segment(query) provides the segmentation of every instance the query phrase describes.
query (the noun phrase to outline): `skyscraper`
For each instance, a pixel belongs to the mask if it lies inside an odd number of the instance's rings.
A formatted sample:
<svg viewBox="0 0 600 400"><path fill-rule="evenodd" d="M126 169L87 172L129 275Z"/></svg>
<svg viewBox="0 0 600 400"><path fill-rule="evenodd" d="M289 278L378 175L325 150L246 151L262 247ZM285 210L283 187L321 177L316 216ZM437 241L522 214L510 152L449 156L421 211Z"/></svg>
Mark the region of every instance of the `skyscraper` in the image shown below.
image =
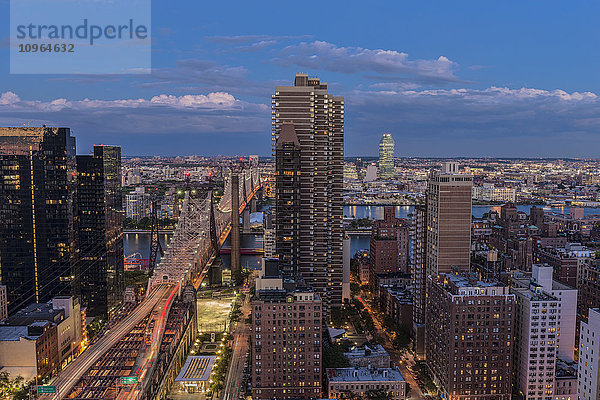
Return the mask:
<svg viewBox="0 0 600 400"><path fill-rule="evenodd" d="M78 278L82 303L87 309L87 314L92 316L105 315L120 302L123 289L123 238L122 223L124 218L121 190L121 147L105 146L94 146L93 155L77 156L77 173L78 177L76 211L77 245L80 250L74 276Z"/></svg>
<svg viewBox="0 0 600 400"><path fill-rule="evenodd" d="M73 205L75 175L75 139L68 128L26 127L0 128L0 164L2 172L2 180L0 188L0 258L1 284L7 286L8 307L9 313L32 302L45 302L59 295L70 295L72 290L72 268L74 253Z"/></svg>
<svg viewBox="0 0 600 400"><path fill-rule="evenodd" d="M442 273L450 273L455 266L468 271L470 266L470 253L472 202L472 175L459 172L457 162L447 162L442 165L442 171L436 174L429 180L426 194L427 202L427 233L426 274L433 276Z"/></svg>
<svg viewBox="0 0 600 400"><path fill-rule="evenodd" d="M417 208L415 212L413 232L413 253L414 301L415 343L418 356L425 356L422 345L423 341L426 307L425 303L426 295L426 282L428 277L434 277L442 273L450 273L456 268L465 271L469 271L470 261L472 175L459 172L457 163L447 162L442 165L442 171L430 176L426 193L426 203L424 208Z"/></svg>
<svg viewBox="0 0 600 400"><path fill-rule="evenodd" d="M388 133L384 133L380 141L379 146L379 162L378 175L380 179L391 179L394 175L394 164L395 144L392 135Z"/></svg>
<svg viewBox="0 0 600 400"><path fill-rule="evenodd" d="M336 306L342 304L343 244L343 163L344 141L344 99L329 94L326 83L321 83L318 78L310 78L305 74L296 74L294 86L277 86L272 99L272 129L274 154L277 159L277 147L281 135L288 143L292 136L292 124L296 139L291 139L294 146L286 145L291 153L286 161L276 160L276 172L281 186L285 178L289 178L290 192L277 192L277 251L282 263L282 269L300 275L307 285L313 287L329 305ZM297 232L298 237L287 235L291 231ZM280 247L283 242L291 242L288 246ZM281 226L286 226L283 232L279 230ZM292 199L285 196L298 196Z"/></svg>

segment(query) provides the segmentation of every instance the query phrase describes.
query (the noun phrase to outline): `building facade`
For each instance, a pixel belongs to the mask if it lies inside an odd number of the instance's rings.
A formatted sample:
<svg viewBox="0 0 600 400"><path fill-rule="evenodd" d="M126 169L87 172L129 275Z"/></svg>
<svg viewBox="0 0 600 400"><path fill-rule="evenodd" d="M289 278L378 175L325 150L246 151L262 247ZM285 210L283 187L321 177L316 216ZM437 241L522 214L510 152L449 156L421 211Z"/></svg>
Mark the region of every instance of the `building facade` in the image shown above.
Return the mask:
<svg viewBox="0 0 600 400"><path fill-rule="evenodd" d="M252 301L252 331L251 335L252 353L252 399L301 399L321 398L322 354L323 303L318 293L300 290L289 291L280 287L257 291L257 299Z"/></svg>
<svg viewBox="0 0 600 400"><path fill-rule="evenodd" d="M343 166L344 144L344 99L330 94L325 83L316 78L310 78L305 74L297 74L293 86L277 86L272 97L272 124L273 152L276 159L276 176L283 172L281 163L277 159L277 145L283 133L286 137L292 123L299 150L289 161L295 164L284 168L299 179L299 198L289 199L293 206L288 214L287 207L276 205L277 231L277 250L284 270L296 270L308 286L313 287L330 306L338 306L342 304L343 224ZM279 247L280 243L286 240L279 231L279 226L288 224L299 233L297 239L290 237L291 245L289 250ZM277 197L293 194L278 192ZM295 206L299 207L299 214L294 214Z"/></svg>
<svg viewBox="0 0 600 400"><path fill-rule="evenodd" d="M69 128L24 127L20 128L0 128L0 168L2 172L2 180L0 188L0 234L1 284L7 286L8 311L12 312L32 302L45 302L58 295L70 295L73 290L73 267L75 248L73 205L75 189L75 138L71 136Z"/></svg>
<svg viewBox="0 0 600 400"><path fill-rule="evenodd" d="M384 207L384 220L378 220L373 223L370 240L370 260L371 274L401 272L409 272L409 226L408 222L395 216L395 207Z"/></svg>
<svg viewBox="0 0 600 400"><path fill-rule="evenodd" d="M379 146L378 176L381 179L389 179L393 178L394 174L394 166L395 144L392 135L388 133L384 133L380 141Z"/></svg>
<svg viewBox="0 0 600 400"><path fill-rule="evenodd" d="M428 276L427 314L426 319L426 363L434 379L447 400L510 400L512 392L512 355L513 349L515 296L509 293L509 288L496 283L479 281L474 275L462 273L444 273L434 277Z"/></svg>
<svg viewBox="0 0 600 400"><path fill-rule="evenodd" d="M76 275L79 279L80 295L83 304L86 308L89 316L108 315L110 309L118 305L122 299L124 267L123 250L123 221L124 217L121 188L121 148L112 146L94 146L93 155L77 156L77 197L76 212L77 242L79 251Z"/></svg>
<svg viewBox="0 0 600 400"><path fill-rule="evenodd" d="M596 308L588 311L589 317L588 322L581 321L580 331L578 373L578 400L597 400L600 396L600 309Z"/></svg>
<svg viewBox="0 0 600 400"><path fill-rule="evenodd" d="M406 383L402 374L398 368L372 368L354 367L352 368L339 368L327 370L328 393L328 398L333 399L349 399L358 396L361 398L368 398L369 392L382 391L386 393L389 400L406 400Z"/></svg>

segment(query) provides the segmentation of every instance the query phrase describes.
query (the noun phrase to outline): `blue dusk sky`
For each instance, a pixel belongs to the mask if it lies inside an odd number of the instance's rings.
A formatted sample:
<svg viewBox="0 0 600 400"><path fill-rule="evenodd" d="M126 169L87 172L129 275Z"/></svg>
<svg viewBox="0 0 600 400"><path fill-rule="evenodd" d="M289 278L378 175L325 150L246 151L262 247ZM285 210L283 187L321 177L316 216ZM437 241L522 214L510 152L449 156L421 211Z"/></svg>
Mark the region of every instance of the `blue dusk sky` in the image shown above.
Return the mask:
<svg viewBox="0 0 600 400"><path fill-rule="evenodd" d="M327 82L332 93L346 97L345 156L376 155L380 134L388 131L395 138L397 156L599 157L600 149L600 2L582 1L224 1L155 0L152 4L152 74L144 75L9 75L9 0L0 1L0 126L46 125L71 127L77 139L79 153L87 153L94 143L121 145L125 155L225 155L248 154L270 155L270 97L276 85L291 85L296 72L306 72Z"/></svg>

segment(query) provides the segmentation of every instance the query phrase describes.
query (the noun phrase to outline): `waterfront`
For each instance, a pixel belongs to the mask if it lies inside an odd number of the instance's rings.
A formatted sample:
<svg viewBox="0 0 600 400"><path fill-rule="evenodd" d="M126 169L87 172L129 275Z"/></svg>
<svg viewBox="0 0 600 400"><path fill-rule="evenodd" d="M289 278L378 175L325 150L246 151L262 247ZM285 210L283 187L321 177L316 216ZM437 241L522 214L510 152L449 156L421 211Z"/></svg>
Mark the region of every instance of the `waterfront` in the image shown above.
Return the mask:
<svg viewBox="0 0 600 400"><path fill-rule="evenodd" d="M139 253L142 258L148 258L150 245L150 240L149 233L126 233L124 236L124 254L128 256L134 253ZM353 218L359 218L382 219L383 215L384 206L344 206L344 217ZM259 233L241 234L241 248L262 248L263 244L262 234ZM351 235L351 255L354 255L357 251L369 248L370 239L368 235ZM241 263L243 267L254 269L260 266L260 261L261 257L257 255L241 255ZM475 205L472 209L473 217L480 218L486 213L493 209L499 212L501 206L491 206ZM415 208L412 206L395 206L396 212L396 216L400 218L409 218ZM164 250L172 235L165 233L158 235ZM545 207L545 211L551 211L568 214L569 212L569 207L556 208ZM223 254L222 256L223 265L227 270L230 266L230 254ZM588 208L585 208L585 215L600 214L600 208ZM518 205L517 210L529 213L532 205ZM258 215L259 213L253 214L253 223L259 221ZM224 244L225 249L231 246L229 237Z"/></svg>
<svg viewBox="0 0 600 400"><path fill-rule="evenodd" d="M359 206L344 206L344 210L343 212L344 218L356 218L383 219L383 211L385 206L376 206L363 205ZM472 205L472 215L476 218L480 218L491 210L494 210L500 213L500 205ZM401 218L410 218L410 216L414 210L414 206L404 205L406 206L395 206L396 217ZM551 211L560 213L569 214L571 208L564 206L566 207L544 207L544 209L547 213ZM600 214L600 208L585 207L584 215L591 215ZM529 214L530 208L534 205L517 205L517 210Z"/></svg>

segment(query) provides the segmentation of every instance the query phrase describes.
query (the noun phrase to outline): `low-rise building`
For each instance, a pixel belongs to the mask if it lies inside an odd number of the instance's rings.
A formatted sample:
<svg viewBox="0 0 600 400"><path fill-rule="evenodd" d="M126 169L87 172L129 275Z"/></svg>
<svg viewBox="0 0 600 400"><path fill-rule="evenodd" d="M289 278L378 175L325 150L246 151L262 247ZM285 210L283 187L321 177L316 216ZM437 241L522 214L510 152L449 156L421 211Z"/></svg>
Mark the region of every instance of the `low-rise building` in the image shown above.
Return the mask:
<svg viewBox="0 0 600 400"><path fill-rule="evenodd" d="M385 285L379 287L379 297L380 301L379 305L382 312L387 316L393 320L397 327L403 327L409 330L412 328L413 298L412 290L402 285Z"/></svg>
<svg viewBox="0 0 600 400"><path fill-rule="evenodd" d="M577 363L573 362L568 362L558 359L556 363L554 390L554 400L578 400L577 387Z"/></svg>
<svg viewBox="0 0 600 400"><path fill-rule="evenodd" d="M352 367L374 368L390 368L390 356L381 344L373 345L366 344L360 347L352 347L349 352L345 352L344 355L349 361Z"/></svg>
<svg viewBox="0 0 600 400"><path fill-rule="evenodd" d="M0 325L0 368L3 372L7 372L11 378L22 377L27 381L33 379L37 376L46 377L52 376L59 369L59 356L57 344L57 324L47 321L39 321L24 325Z"/></svg>
<svg viewBox="0 0 600 400"><path fill-rule="evenodd" d="M352 367L348 368L327 369L328 398L333 399L344 399L356 395L362 396L371 391L382 391L386 392L391 400L406 400L406 382L400 370L396 368L361 368Z"/></svg>

